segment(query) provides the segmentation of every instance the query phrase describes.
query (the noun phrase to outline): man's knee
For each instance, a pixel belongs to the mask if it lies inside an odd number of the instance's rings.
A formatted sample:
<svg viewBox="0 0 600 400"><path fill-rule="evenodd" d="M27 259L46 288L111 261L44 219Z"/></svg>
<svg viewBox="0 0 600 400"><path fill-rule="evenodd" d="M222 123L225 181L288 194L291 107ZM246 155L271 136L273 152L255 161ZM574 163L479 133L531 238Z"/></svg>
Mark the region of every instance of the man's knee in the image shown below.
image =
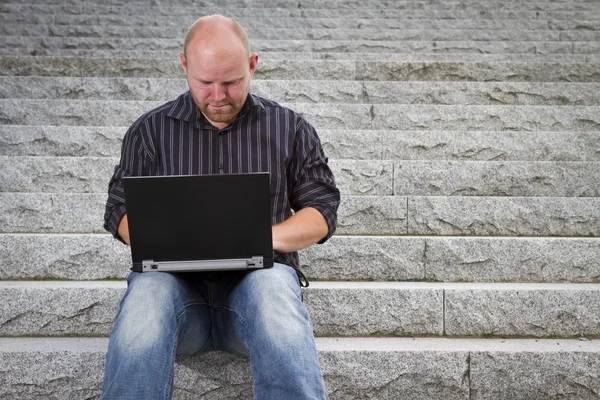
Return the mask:
<svg viewBox="0 0 600 400"><path fill-rule="evenodd" d="M162 339L164 335L176 321L176 297L179 292L177 279L169 274L159 273L140 273L129 280L128 289L121 305L115 324L114 331L115 344L122 350L131 351L139 350L143 351L153 346L157 341Z"/></svg>

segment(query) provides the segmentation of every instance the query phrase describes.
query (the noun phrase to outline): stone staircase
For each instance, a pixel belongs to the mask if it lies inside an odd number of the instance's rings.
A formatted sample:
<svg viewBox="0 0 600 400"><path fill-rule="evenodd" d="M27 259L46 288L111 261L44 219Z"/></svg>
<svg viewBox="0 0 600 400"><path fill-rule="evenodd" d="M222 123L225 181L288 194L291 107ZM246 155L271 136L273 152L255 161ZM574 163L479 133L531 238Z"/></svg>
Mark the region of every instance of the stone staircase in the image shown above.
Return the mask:
<svg viewBox="0 0 600 400"><path fill-rule="evenodd" d="M317 127L342 194L338 232L327 244L300 253L304 270L312 281L304 296L313 321L325 379L332 399L600 399L600 188L600 2L589 0L436 1L432 0L230 0L107 0L99 4L69 0L2 0L0 8L0 399L91 399L99 396L108 334L124 289L130 261L128 249L101 230L107 184L119 156L121 139L129 125L144 112L176 96L188 88L177 57L187 28L198 16L214 13L235 17L246 29L261 60L251 90L299 110ZM177 399L248 399L252 397L248 361L218 352L177 362L174 394Z"/></svg>

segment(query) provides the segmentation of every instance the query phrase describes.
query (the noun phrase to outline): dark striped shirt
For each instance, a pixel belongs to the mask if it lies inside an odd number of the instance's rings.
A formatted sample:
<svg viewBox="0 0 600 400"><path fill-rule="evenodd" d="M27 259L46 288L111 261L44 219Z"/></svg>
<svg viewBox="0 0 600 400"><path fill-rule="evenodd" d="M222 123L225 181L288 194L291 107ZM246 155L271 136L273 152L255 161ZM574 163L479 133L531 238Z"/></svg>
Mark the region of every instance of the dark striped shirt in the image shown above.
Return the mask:
<svg viewBox="0 0 600 400"><path fill-rule="evenodd" d="M174 100L143 115L130 128L123 139L121 159L109 184L109 195L106 207L104 228L120 239L117 233L118 224L125 212L124 195L121 177L130 176L182 175L270 172L272 224L286 221L296 211L308 207L314 207L324 216L330 230L321 243L335 232L340 195L315 130L301 115L272 101L250 94L236 120L222 131L211 125L197 108L188 91ZM276 253L275 261L299 268L298 253Z"/></svg>

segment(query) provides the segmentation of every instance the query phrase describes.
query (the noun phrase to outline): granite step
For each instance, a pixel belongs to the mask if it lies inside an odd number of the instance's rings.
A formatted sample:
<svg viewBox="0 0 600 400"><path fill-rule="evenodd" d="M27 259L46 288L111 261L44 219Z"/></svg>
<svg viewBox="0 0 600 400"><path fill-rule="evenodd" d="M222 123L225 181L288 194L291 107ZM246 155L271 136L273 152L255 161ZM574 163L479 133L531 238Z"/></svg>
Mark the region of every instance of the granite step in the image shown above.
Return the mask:
<svg viewBox="0 0 600 400"><path fill-rule="evenodd" d="M387 52L383 53L373 52L285 52L269 51L260 53L261 65L266 61L278 61L282 60L302 62L325 60L354 61L384 61L407 62L469 62L486 63L490 62L499 63L516 62L539 63L596 63L600 61L600 54L573 54L569 53L561 54L500 53L496 54L464 53L399 53ZM19 48L3 49L0 57L21 56L33 56L37 58L59 57L66 58L80 58L84 57L97 59L118 58L124 61L131 59L147 59L151 62L179 60L179 50L134 50L78 49L61 49L58 54L56 49L37 49L25 51Z"/></svg>
<svg viewBox="0 0 600 400"><path fill-rule="evenodd" d="M0 232L22 233L43 232L68 233L101 233L105 232L102 226L107 195L108 178L106 178L103 193L0 193L2 215L0 219L2 225ZM338 215L338 234L362 235L367 234L386 235L407 234L407 198L400 196L361 196L343 195Z"/></svg>
<svg viewBox="0 0 600 400"><path fill-rule="evenodd" d="M495 196L528 197L600 197L600 187L596 173L600 167L600 162L592 161L582 162L560 161L471 161L351 160L334 159L329 163L341 192L346 195L395 196ZM12 157L0 156L0 192L65 193L103 193L118 161L118 157Z"/></svg>
<svg viewBox="0 0 600 400"><path fill-rule="evenodd" d="M313 281L417 281L440 282L499 282L548 283L600 283L600 247L598 238L465 237L361 236L344 236L336 233L325 245L313 246L300 252L301 269ZM131 257L129 248L107 234L0 234L0 246L3 256L0 266L0 280L85 280L124 279L129 272Z"/></svg>
<svg viewBox="0 0 600 400"><path fill-rule="evenodd" d="M86 158L72 157L0 157L0 192L87 193L106 193L108 182L114 171L115 166L119 163L119 157ZM388 196L393 195L393 174L394 162L390 160L330 160L330 166L336 178L336 184L345 195L365 195Z"/></svg>
<svg viewBox="0 0 600 400"><path fill-rule="evenodd" d="M324 130L319 130L319 136L326 154L330 159L365 160L423 160L486 161L600 161L600 136L595 132L575 132L571 131L541 132L452 131L390 131L368 130ZM120 155L122 138L129 127L34 126L14 125L0 125L0 156L108 157Z"/></svg>
<svg viewBox="0 0 600 400"><path fill-rule="evenodd" d="M556 10L547 9L545 2L542 10L532 10L522 7L518 2L513 10L499 10L492 7L478 7L481 3L475 3L468 9L433 9L429 7L425 9L402 9L385 7L375 8L362 7L358 8L346 8L340 7L322 8L319 2L318 8L269 8L247 7L225 7L227 15L234 18L239 17L250 17L301 18L344 18L355 17L359 18L420 19L529 19L585 20L600 12L595 4L589 6L584 3L578 11L576 6L564 5L555 6ZM2 3L0 7L0 13L13 14L46 14L103 15L152 15L159 19L165 16L198 16L225 12L222 6L191 7L166 5L143 7L133 4L119 6L91 4L93 3L63 5L31 4L12 4Z"/></svg>
<svg viewBox="0 0 600 400"><path fill-rule="evenodd" d="M355 400L369 398L396 399L402 396L416 400L477 400L507 398L518 400L555 397L557 393L567 393L579 399L595 399L594 393L600 390L596 372L600 363L600 342L593 340L496 339L396 338L317 338L317 345L325 382L332 400ZM97 397L100 393L107 342L105 338L2 338L0 342L0 360L9 372L1 375L0 395L7 399L33 400L38 398L69 400ZM250 370L247 359L214 352L190 358L179 359L176 364L174 384L174 398L181 400L194 399L252 399Z"/></svg>
<svg viewBox="0 0 600 400"><path fill-rule="evenodd" d="M575 106L455 105L354 104L323 105L319 103L281 103L300 113L317 129L429 130L500 131L568 131L597 132L600 128L600 106L579 107ZM7 125L129 126L146 112L164 103L153 101L125 101L42 99L0 99L0 124Z"/></svg>
<svg viewBox="0 0 600 400"><path fill-rule="evenodd" d="M459 196L454 197L398 196L354 196L342 195L337 233L343 235L493 236L576 237L594 237L600 235L600 197L481 197ZM106 196L105 192L96 194L68 193L1 193L4 232L15 233L42 232L75 233L104 232L101 227ZM96 212L90 212L91 204Z"/></svg>
<svg viewBox="0 0 600 400"><path fill-rule="evenodd" d="M228 8L270 8L313 9L324 8L331 9L335 8L348 9L377 9L422 10L426 9L439 10L460 10L473 9L483 11L506 10L553 11L600 11L598 5L589 1L577 1L566 4L562 2L535 1L519 2L502 2L454 1L441 3L428 1L395 1L369 0L365 1L347 0L306 0L250 1L246 0L236 1L229 1L224 4ZM198 7L198 2L194 0L163 1L133 0L135 1L111 0L103 4L114 7L163 7L167 5L171 6L188 8L193 6ZM36 0L28 0L26 4L50 4L59 6L80 5L85 2L54 0L47 2ZM212 8L224 7L223 1L201 1L201 7ZM7 4L20 4L18 1L11 0L3 2ZM87 2L91 6L94 2Z"/></svg>
<svg viewBox="0 0 600 400"><path fill-rule="evenodd" d="M245 29L257 31L265 28L326 29L367 29L372 28L381 29L454 30L458 29L501 30L517 30L595 31L600 30L600 21L595 20L589 15L584 19L580 20L508 19L404 19L370 18L359 17L353 18L336 17L324 18L319 17L313 18L302 17L278 18L255 16L249 17L241 16L235 17ZM176 32L181 26L190 26L200 14L196 13L178 16L163 16L159 19L152 15L104 15L90 14L86 15L31 13L0 13L0 22L7 24L69 25L73 26L86 25L118 26L144 26L148 28L169 26Z"/></svg>
<svg viewBox="0 0 600 400"><path fill-rule="evenodd" d="M474 41L394 40L276 40L256 39L251 42L253 51L259 52L334 53L380 53L425 54L435 53L456 54L598 54L600 44L596 41ZM183 37L170 39L154 38L78 37L0 36L0 54L14 54L18 52L24 54L51 55L55 56L72 55L75 50L104 50L107 54L121 55L129 51L146 50L171 52L175 58L183 47Z"/></svg>
<svg viewBox="0 0 600 400"><path fill-rule="evenodd" d="M600 284L451 283L397 282L335 282L319 281L304 290L304 301L310 314L316 336L357 337L380 336L516 337L563 338L600 337ZM1 312L0 323L0 336L107 336L126 286L126 281L2 281L0 285Z"/></svg>
<svg viewBox="0 0 600 400"><path fill-rule="evenodd" d="M403 81L492 81L517 82L600 82L600 63L518 62L408 61L281 60L265 60L259 63L254 79L287 80L318 80ZM0 76L118 77L169 78L184 78L179 59L121 59L115 58L99 59L57 57L0 56Z"/></svg>
<svg viewBox="0 0 600 400"><path fill-rule="evenodd" d="M257 79L251 83L251 92L279 102L329 103L411 104L480 105L558 105L587 106L600 105L600 83L498 82L410 82L351 81L263 80ZM0 76L0 98L39 99L106 100L170 101L189 89L185 78L124 78L28 77Z"/></svg>
<svg viewBox="0 0 600 400"><path fill-rule="evenodd" d="M246 31L251 40L334 40L433 41L587 41L591 41L600 39L600 32L596 31L567 30L563 31L546 29L547 30L461 29L434 30L430 29L356 28L352 29L334 28L267 28L249 27ZM102 25L27 24L14 23L6 23L0 27L0 34L7 36L76 37L107 37L169 39L180 39L186 36L188 27L183 25L174 26Z"/></svg>

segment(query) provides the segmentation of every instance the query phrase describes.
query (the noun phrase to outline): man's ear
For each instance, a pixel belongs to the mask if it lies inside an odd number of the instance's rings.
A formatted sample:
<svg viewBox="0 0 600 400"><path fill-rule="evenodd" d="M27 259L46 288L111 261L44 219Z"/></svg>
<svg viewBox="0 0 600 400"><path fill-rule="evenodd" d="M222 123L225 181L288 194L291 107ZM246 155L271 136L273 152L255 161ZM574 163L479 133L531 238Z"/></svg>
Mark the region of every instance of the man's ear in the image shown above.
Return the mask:
<svg viewBox="0 0 600 400"><path fill-rule="evenodd" d="M258 61L258 54L255 53L250 56L249 63L250 74L251 76L252 77L256 69Z"/></svg>
<svg viewBox="0 0 600 400"><path fill-rule="evenodd" d="M180 58L182 67L185 73L187 74L187 61L184 52L180 52Z"/></svg>

